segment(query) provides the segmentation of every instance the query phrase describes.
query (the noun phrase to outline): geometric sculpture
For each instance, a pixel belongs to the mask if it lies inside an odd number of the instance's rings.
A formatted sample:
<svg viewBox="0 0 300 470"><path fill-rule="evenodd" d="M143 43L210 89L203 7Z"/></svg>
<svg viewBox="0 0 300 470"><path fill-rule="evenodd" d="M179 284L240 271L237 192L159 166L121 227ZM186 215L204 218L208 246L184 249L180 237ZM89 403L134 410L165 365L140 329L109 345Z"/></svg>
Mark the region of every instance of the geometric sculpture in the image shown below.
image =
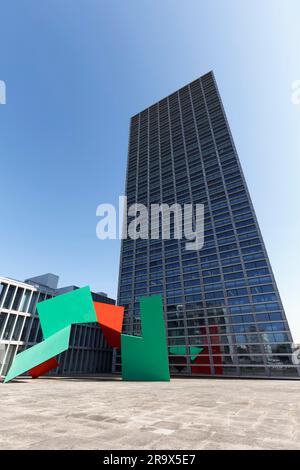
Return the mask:
<svg viewBox="0 0 300 470"><path fill-rule="evenodd" d="M106 339L108 343L111 347L120 348L121 346L121 335L123 322L124 312L124 307L103 303L98 302L94 302L94 306L96 314L97 320Z"/></svg>
<svg viewBox="0 0 300 470"><path fill-rule="evenodd" d="M166 334L163 315L162 300L160 295L141 298L140 304L142 332L142 337L125 335L121 334L124 314L124 308L117 306L93 301L89 287L84 287L39 303L37 307L44 340L40 343L17 354L5 379L4 384L27 371L34 378L46 373L59 365L55 357L68 349L72 324L98 322L109 345L122 349L122 377L126 380L170 380Z"/></svg>
<svg viewBox="0 0 300 470"><path fill-rule="evenodd" d="M125 334L121 334L121 348L122 376L124 380L147 381L168 381L170 380L166 332L163 314L162 297L159 295L148 297L144 297L140 298L141 326L142 336L133 336Z"/></svg>
<svg viewBox="0 0 300 470"><path fill-rule="evenodd" d="M89 287L85 287L39 303L37 305L44 341L16 355L15 359L4 381L4 384L17 376L24 373L29 370L36 377L45 373L53 368L54 362L49 360L68 349L71 329L71 325L76 323L89 323L97 321L91 294Z"/></svg>

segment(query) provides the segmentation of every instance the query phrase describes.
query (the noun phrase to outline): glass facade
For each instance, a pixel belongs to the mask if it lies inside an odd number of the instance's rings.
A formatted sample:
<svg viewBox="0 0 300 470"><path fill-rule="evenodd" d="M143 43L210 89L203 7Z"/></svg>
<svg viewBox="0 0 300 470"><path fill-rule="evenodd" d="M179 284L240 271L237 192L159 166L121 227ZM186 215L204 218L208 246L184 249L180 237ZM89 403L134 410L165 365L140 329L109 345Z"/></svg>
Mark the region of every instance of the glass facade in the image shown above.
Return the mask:
<svg viewBox="0 0 300 470"><path fill-rule="evenodd" d="M175 375L277 377L297 377L299 372L292 360L293 347L292 338L242 171L213 73L210 72L131 118L126 187L127 204L142 203L148 207L155 203L203 204L205 208L205 245L200 251L188 251L185 247L186 240L126 239L122 241L118 296L118 304L125 306L124 332L140 335L139 297L162 293L170 356L170 372ZM113 371L120 372L120 354L115 354Z"/></svg>
<svg viewBox="0 0 300 470"><path fill-rule="evenodd" d="M48 289L44 286L35 286L5 278L0 278L0 376L6 376L16 354L42 341L43 337L36 308L37 303L77 288L73 286L62 289ZM69 350L57 357L59 367L49 373L53 375L91 374L102 373L110 373L112 365L112 349L108 345L97 322L93 324L80 324L72 326ZM114 299L92 292L93 301L115 304Z"/></svg>

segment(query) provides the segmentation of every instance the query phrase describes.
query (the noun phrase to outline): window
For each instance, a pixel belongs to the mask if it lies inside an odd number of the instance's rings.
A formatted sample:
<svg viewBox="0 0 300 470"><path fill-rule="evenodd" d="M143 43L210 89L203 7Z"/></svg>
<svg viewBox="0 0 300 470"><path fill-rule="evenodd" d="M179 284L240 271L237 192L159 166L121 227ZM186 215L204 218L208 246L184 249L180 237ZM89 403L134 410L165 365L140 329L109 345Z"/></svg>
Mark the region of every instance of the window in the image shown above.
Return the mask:
<svg viewBox="0 0 300 470"><path fill-rule="evenodd" d="M13 331L12 338L12 340L18 341L20 338L20 333L23 325L24 319L24 317L20 315L19 315L16 322L15 327Z"/></svg>
<svg viewBox="0 0 300 470"><path fill-rule="evenodd" d="M15 320L16 320L16 315L12 314L10 314L4 330L3 337L4 340L9 340L11 335Z"/></svg>
<svg viewBox="0 0 300 470"><path fill-rule="evenodd" d="M269 294L257 295L253 295L253 301L256 302L266 302L270 301L277 300L276 294L275 293L273 294Z"/></svg>
<svg viewBox="0 0 300 470"><path fill-rule="evenodd" d="M259 286L251 287L251 293L254 294L258 294L262 293L273 292L274 290L274 288L272 284L268 284L268 285Z"/></svg>
<svg viewBox="0 0 300 470"><path fill-rule="evenodd" d="M32 342L31 343L35 341L35 339L39 323L39 322L38 318L34 318L32 324L29 337L28 342Z"/></svg>
<svg viewBox="0 0 300 470"><path fill-rule="evenodd" d="M24 289L19 287L18 286L17 291L13 302L12 309L17 311L19 308L20 303L21 299Z"/></svg>
<svg viewBox="0 0 300 470"><path fill-rule="evenodd" d="M41 326L39 326L38 330L37 339L36 337L36 342L39 343L43 340L43 336L41 328Z"/></svg>
<svg viewBox="0 0 300 470"><path fill-rule="evenodd" d="M29 290L25 290L25 292L21 301L19 309L23 312L27 312L27 310L31 294L31 291Z"/></svg>
<svg viewBox="0 0 300 470"><path fill-rule="evenodd" d="M44 293L40 293L40 295L38 301L39 302L41 302L45 300L46 294Z"/></svg>
<svg viewBox="0 0 300 470"><path fill-rule="evenodd" d="M33 292L30 303L28 312L32 314L36 313L35 312L36 305L37 299L38 292L37 294L37 292Z"/></svg>
<svg viewBox="0 0 300 470"><path fill-rule="evenodd" d="M249 297L247 296L243 297L237 297L229 298L228 300L228 304L231 305L244 304L249 303Z"/></svg>
<svg viewBox="0 0 300 470"><path fill-rule="evenodd" d="M8 314L6 313L1 313L0 316L0 338L2 337L2 333L5 325L6 320L8 316Z"/></svg>
<svg viewBox="0 0 300 470"><path fill-rule="evenodd" d="M0 307L1 305L8 287L7 284L1 283L0 286Z"/></svg>
<svg viewBox="0 0 300 470"><path fill-rule="evenodd" d="M6 361L3 369L2 372L3 375L6 375L11 365L15 355L17 347L16 345L10 345L6 354Z"/></svg>
<svg viewBox="0 0 300 470"><path fill-rule="evenodd" d="M24 343L27 339L27 335L32 319L31 317L26 317L25 319L25 323L23 329L21 337L21 341L24 341Z"/></svg>
<svg viewBox="0 0 300 470"><path fill-rule="evenodd" d="M8 309L10 308L11 304L16 288L17 287L10 285L12 286L9 286L6 297L4 301L3 308Z"/></svg>

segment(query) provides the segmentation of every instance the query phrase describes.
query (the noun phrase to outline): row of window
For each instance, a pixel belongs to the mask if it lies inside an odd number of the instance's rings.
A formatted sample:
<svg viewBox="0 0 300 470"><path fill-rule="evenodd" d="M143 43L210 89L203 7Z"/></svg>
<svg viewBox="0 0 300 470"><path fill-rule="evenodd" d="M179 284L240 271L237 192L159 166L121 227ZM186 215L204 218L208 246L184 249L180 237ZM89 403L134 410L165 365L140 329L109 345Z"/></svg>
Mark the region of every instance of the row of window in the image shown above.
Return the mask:
<svg viewBox="0 0 300 470"><path fill-rule="evenodd" d="M61 354L58 358L59 367L50 373L62 373L107 373L111 372L112 356L112 350L94 350L92 349L86 350L70 347L66 353ZM14 344L5 344L4 362L0 364L0 375L6 375L17 352L21 352L25 349L23 345L18 347Z"/></svg>
<svg viewBox="0 0 300 470"><path fill-rule="evenodd" d="M175 366L170 365L170 371L172 375L193 376L208 376L213 375L217 376L238 377L298 377L297 367L288 365L258 366L260 365L252 366L242 366L236 367L229 365L212 366L207 365L187 366L180 364L178 368ZM121 368L120 364L116 364L115 371L121 373Z"/></svg>
<svg viewBox="0 0 300 470"><path fill-rule="evenodd" d="M188 345L193 346L202 346L207 344L207 336L211 336L210 337L211 344L216 345L224 344L230 345L235 344L244 347L244 345L259 344L267 346L267 343L289 343L289 337L288 333L284 332L280 332L276 333L263 333L260 338L260 335L254 333L248 334L235 334L225 335L221 334L201 335L194 335L186 337L183 335L175 337L171 336L168 337L168 345L181 345L183 341L183 338L185 338Z"/></svg>
<svg viewBox="0 0 300 470"><path fill-rule="evenodd" d="M272 282L271 277L265 277L261 283L257 278L251 279L247 283L245 279L238 281L225 282L224 285L220 282L216 282L212 284L204 284L203 290L200 285L200 279L183 281L183 293L187 294L195 292L208 292L223 289L224 293L222 294L228 297L232 297L247 294L248 292L251 294L258 294L274 292L275 288L273 284L266 284ZM162 280L150 281L149 286L145 282L135 282L134 289L135 294L147 292L148 286L150 293L163 293L163 284ZM175 281L169 282L166 283L165 287L167 294L169 294L181 288L180 278ZM121 294L131 293L132 289L132 284L127 284L119 289ZM246 287L238 288L233 287L247 286L248 284L250 286L248 291ZM256 286L251 287L252 283ZM232 289L228 289L229 286Z"/></svg>
<svg viewBox="0 0 300 470"><path fill-rule="evenodd" d="M269 312L271 313L255 314L235 315L217 316L219 317L212 316L205 318L204 314L201 316L194 315L188 316L186 315L184 320L182 317L174 319L175 315L170 315L167 319L168 328L183 327L186 321L186 326L206 326L206 324L210 326L215 325L226 325L231 324L238 325L242 325L246 323L252 323L281 322L284 320L283 316L281 312Z"/></svg>
<svg viewBox="0 0 300 470"><path fill-rule="evenodd" d="M34 317L30 316L26 317L22 315L10 314L3 312L0 315L0 339L7 341L20 341L32 344L38 343L43 340L40 324L38 317ZM96 323L95 326L91 325L81 325L73 326L70 341L70 345L85 348L83 347L96 348L107 348L107 343L100 329Z"/></svg>
<svg viewBox="0 0 300 470"><path fill-rule="evenodd" d="M270 322L266 323L260 323L238 324L228 325L230 324L211 326L209 329L204 326L196 326L190 327L189 325L185 328L179 325L173 326L169 325L167 332L169 336L176 337L187 335L191 336L196 335L216 335L225 334L248 333L256 333L256 331L262 332L280 332L289 331L287 325L282 322Z"/></svg>
<svg viewBox="0 0 300 470"><path fill-rule="evenodd" d="M201 358L201 365L225 365L232 364L237 365L250 364L254 365L275 364L293 365L293 357L290 355L250 355L227 355L229 356L212 355L212 356L200 354L198 356L192 355L193 356L186 355L178 356L172 355L168 356L172 366L177 365L182 366L182 359L185 359L188 363L197 365L197 362L194 361Z"/></svg>
<svg viewBox="0 0 300 470"><path fill-rule="evenodd" d="M52 297L52 295L41 292L34 291L13 285L11 285L4 283L0 283L0 308L34 314L36 310L36 305L37 303Z"/></svg>

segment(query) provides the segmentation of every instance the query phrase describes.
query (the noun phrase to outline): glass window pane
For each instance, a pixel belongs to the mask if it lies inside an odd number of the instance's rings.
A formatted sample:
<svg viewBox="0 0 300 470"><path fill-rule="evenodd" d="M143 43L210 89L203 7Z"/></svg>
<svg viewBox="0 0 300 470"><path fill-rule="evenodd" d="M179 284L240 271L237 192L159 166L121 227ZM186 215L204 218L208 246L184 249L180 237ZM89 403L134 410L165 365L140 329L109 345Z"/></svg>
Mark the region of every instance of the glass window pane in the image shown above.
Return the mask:
<svg viewBox="0 0 300 470"><path fill-rule="evenodd" d="M15 320L16 320L16 315L12 314L10 314L4 330L3 337L4 340L9 340L11 335Z"/></svg>
<svg viewBox="0 0 300 470"><path fill-rule="evenodd" d="M6 296L6 297L4 301L3 308L9 309L11 305L12 300L15 292L16 288L15 286L9 286Z"/></svg>
<svg viewBox="0 0 300 470"><path fill-rule="evenodd" d="M18 286L17 290L13 303L12 310L16 310L16 312L19 308L20 303L22 295L24 291L24 289L19 287Z"/></svg>
<svg viewBox="0 0 300 470"><path fill-rule="evenodd" d="M35 313L36 305L37 298L38 294L37 292L33 292L32 297L30 303L28 312L33 314Z"/></svg>
<svg viewBox="0 0 300 470"><path fill-rule="evenodd" d="M21 329L23 325L25 317L19 315L14 329L13 332L12 336L12 340L18 341L20 336Z"/></svg>
<svg viewBox="0 0 300 470"><path fill-rule="evenodd" d="M31 291L29 290L25 290L23 297L21 301L19 309L23 312L27 312L28 304L30 299L31 293Z"/></svg>
<svg viewBox="0 0 300 470"><path fill-rule="evenodd" d="M36 332L37 334L37 329L39 324L39 320L36 318L34 318L33 321L30 332L29 339L28 341L31 342L35 342Z"/></svg>
<svg viewBox="0 0 300 470"><path fill-rule="evenodd" d="M0 340L2 336L2 335L6 320L8 316L8 314L6 313L1 313L0 316Z"/></svg>
<svg viewBox="0 0 300 470"><path fill-rule="evenodd" d="M11 365L15 355L17 346L15 345L10 345L7 352L4 365L2 372L3 375L6 375Z"/></svg>
<svg viewBox="0 0 300 470"><path fill-rule="evenodd" d="M1 283L0 286L0 307L1 305L8 287L7 284Z"/></svg>
<svg viewBox="0 0 300 470"><path fill-rule="evenodd" d="M22 333L21 337L21 341L27 342L27 337L29 328L32 321L32 317L26 317L25 322Z"/></svg>
<svg viewBox="0 0 300 470"><path fill-rule="evenodd" d="M39 326L38 331L37 337L36 340L37 343L41 342L43 340L43 336L41 328L41 326Z"/></svg>

